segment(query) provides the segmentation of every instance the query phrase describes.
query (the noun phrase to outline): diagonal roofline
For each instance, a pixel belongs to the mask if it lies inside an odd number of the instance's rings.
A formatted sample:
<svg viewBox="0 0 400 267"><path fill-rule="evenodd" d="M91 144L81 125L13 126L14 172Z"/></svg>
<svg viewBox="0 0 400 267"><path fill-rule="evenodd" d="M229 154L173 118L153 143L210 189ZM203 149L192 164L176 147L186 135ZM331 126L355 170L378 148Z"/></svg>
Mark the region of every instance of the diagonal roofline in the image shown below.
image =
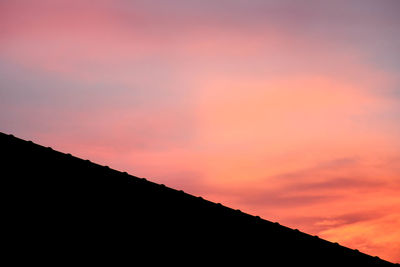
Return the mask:
<svg viewBox="0 0 400 267"><path fill-rule="evenodd" d="M226 214L237 220L243 220L250 221L262 227L267 227L272 228L279 232L304 240L308 240L321 246L345 252L346 253L367 258L373 262L390 264L390 262L384 260L361 252L356 249L351 249L336 243L331 242L309 234L281 225L277 222L272 222L256 216L225 206L220 203L216 203L205 199L200 196L194 196L183 191L168 187L166 185L153 182L147 179L131 175L126 172L113 169L108 166L104 166L69 154L54 150L50 147L45 147L35 143L18 138L13 135L0 132L0 144L7 143L11 144L21 150L29 151L34 150L38 153L45 153L51 157L57 158L95 170L107 176L111 176L115 179L120 179L121 183L126 183L126 187L131 188L140 185L155 191L159 192L167 197L171 196L175 197L178 196L183 201L193 203L194 206L200 206L209 209L215 210L217 213Z"/></svg>

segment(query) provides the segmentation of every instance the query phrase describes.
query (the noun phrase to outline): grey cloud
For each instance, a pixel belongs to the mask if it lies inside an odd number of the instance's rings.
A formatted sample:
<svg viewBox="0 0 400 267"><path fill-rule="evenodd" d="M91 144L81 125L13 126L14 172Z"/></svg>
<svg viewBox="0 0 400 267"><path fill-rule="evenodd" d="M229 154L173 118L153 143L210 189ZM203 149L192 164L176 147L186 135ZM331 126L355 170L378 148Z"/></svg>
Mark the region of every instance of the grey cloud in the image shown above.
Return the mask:
<svg viewBox="0 0 400 267"><path fill-rule="evenodd" d="M295 191L310 191L314 190L333 189L361 189L379 186L384 185L384 183L380 181L372 181L364 180L357 178L346 178L339 177L335 178L329 178L325 181L321 182L303 182L295 183L291 185L285 187L286 190Z"/></svg>
<svg viewBox="0 0 400 267"><path fill-rule="evenodd" d="M277 208L281 207L284 208L293 207L306 206L314 203L318 203L322 202L327 203L333 201L338 198L336 196L328 195L298 195L292 196L288 195L284 192L273 192L265 192L241 197L240 202L245 205L249 205L255 207L255 206L272 207Z"/></svg>
<svg viewBox="0 0 400 267"><path fill-rule="evenodd" d="M384 213L378 210L366 210L361 212L351 213L347 213L340 215L327 217L317 216L306 216L301 217L295 216L286 218L284 222L288 225L302 225L306 228L302 229L303 230L310 233L318 233L325 230L346 225L367 221L378 218Z"/></svg>
<svg viewBox="0 0 400 267"><path fill-rule="evenodd" d="M341 168L348 167L359 163L358 158L354 157L347 157L345 158L339 158L328 161L320 162L315 165L308 168L303 169L296 171L279 174L272 177L268 177L267 179L283 179L292 180L305 178L318 176L327 175L321 172L328 170L333 170L331 169L337 170Z"/></svg>

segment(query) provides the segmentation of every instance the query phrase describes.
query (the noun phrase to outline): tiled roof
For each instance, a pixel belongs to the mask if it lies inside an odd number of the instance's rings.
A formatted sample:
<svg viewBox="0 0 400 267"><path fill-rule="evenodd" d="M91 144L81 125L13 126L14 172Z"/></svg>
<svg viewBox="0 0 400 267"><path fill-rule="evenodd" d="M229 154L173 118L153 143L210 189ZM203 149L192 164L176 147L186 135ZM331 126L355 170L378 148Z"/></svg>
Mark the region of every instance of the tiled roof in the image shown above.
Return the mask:
<svg viewBox="0 0 400 267"><path fill-rule="evenodd" d="M137 177L66 154L6 134L0 133L2 179L6 208L3 214L10 233L9 240L10 247L30 258L37 260L62 259L68 260L81 258L102 259L107 255L125 259L129 263L144 259L150 263L160 259L165 263L187 263L184 265L223 263L234 263L261 264L267 266L283 266L287 265L316 266L341 265L348 266L393 266L391 263L316 237L283 226L195 196Z"/></svg>

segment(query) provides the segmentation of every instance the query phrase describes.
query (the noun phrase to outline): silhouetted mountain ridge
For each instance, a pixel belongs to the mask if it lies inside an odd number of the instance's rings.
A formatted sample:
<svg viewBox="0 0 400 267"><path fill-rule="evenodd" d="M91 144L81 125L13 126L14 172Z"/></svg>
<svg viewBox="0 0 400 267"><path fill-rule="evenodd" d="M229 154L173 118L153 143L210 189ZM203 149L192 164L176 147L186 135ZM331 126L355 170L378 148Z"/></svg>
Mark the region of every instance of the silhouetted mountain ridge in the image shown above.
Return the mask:
<svg viewBox="0 0 400 267"><path fill-rule="evenodd" d="M134 262L145 260L149 263L160 260L164 263L208 264L215 263L261 263L274 266L299 264L309 266L345 265L362 266L393 266L394 264L330 242L230 208L171 188L81 159L0 132L1 162L4 175L2 181L6 199L5 216L10 235L8 239L10 246L34 261L63 260L73 262L84 259L94 262L113 259ZM12 248L9 253L16 252Z"/></svg>

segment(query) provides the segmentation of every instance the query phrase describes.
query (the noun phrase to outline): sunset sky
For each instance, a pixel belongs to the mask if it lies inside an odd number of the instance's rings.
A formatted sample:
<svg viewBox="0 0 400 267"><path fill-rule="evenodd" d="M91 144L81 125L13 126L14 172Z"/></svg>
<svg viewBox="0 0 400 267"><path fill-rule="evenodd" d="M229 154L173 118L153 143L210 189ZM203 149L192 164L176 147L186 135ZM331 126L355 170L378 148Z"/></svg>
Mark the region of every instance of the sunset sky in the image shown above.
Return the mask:
<svg viewBox="0 0 400 267"><path fill-rule="evenodd" d="M7 133L124 171L250 213L393 262L400 261L400 0L151 0L1 0L0 5L0 131Z"/></svg>

